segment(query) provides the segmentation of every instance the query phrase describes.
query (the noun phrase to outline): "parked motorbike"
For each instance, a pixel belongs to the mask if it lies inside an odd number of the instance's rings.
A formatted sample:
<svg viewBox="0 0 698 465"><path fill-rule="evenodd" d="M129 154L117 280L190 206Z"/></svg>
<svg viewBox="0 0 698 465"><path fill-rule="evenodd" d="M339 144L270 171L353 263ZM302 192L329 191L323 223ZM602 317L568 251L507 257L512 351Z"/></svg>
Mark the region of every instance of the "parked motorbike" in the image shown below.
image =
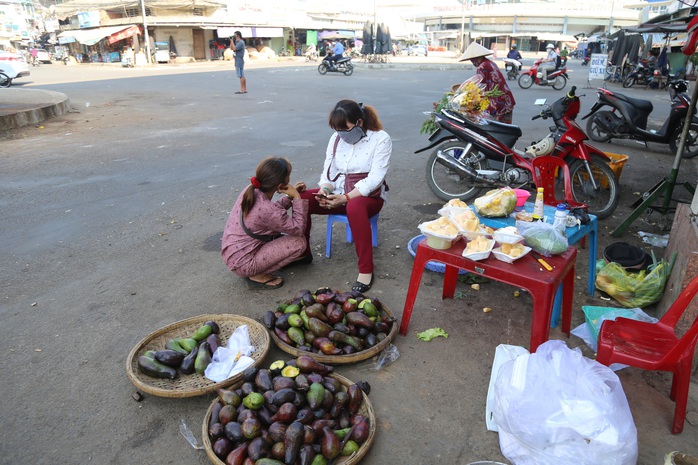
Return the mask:
<svg viewBox="0 0 698 465"><path fill-rule="evenodd" d="M457 198L466 201L476 198L485 190L498 186L509 186L513 188L533 187L532 160L537 156L548 156L562 158L570 167L573 196L576 202L587 204L589 213L605 219L615 210L619 199L619 185L617 179L608 164L609 158L605 153L584 142L587 138L575 120L580 108L579 98L575 95L576 87L572 87L568 94L543 110L535 118L552 119L555 125L550 128L551 134L526 148L525 152L513 147L523 132L518 126L491 121L474 122L460 113L450 110L442 110L434 115L438 128L429 138L430 144L414 153L420 153L433 148L426 167L427 183L436 196L445 201Z"/></svg>
<svg viewBox="0 0 698 465"><path fill-rule="evenodd" d="M512 79L517 79L519 76L519 72L522 66L521 62L515 59L505 58L504 60L505 66L505 70L507 75L507 79L511 80Z"/></svg>
<svg viewBox="0 0 698 465"><path fill-rule="evenodd" d="M542 77L538 77L538 70L541 64L542 60L536 60L533 65L529 70L523 72L519 78L518 83L521 88L526 89L530 88L534 84L542 86L551 86L556 90L560 90L564 88L569 78L566 67L561 67L547 73L547 80L543 81Z"/></svg>
<svg viewBox="0 0 698 465"><path fill-rule="evenodd" d="M582 66L587 66L589 63L591 58L590 57L585 55L582 59Z"/></svg>
<svg viewBox="0 0 698 465"><path fill-rule="evenodd" d="M329 62L326 57L318 67L318 71L321 75L325 75L328 72L335 72L342 73L347 76L349 76L353 73L354 67L351 61L351 57L344 57L334 62Z"/></svg>
<svg viewBox="0 0 698 465"><path fill-rule="evenodd" d="M638 62L638 63L634 65L633 69L627 76L624 80L622 84L624 88L629 88L636 84L643 85L647 85L652 77L653 71L647 65L642 62Z"/></svg>
<svg viewBox="0 0 698 465"><path fill-rule="evenodd" d="M644 142L651 142L669 144L671 151L676 154L679 144L683 126L688 110L690 100L686 93L687 89L686 81L676 80L669 83L671 102L671 110L667 119L659 130L647 130L647 120L653 109L652 101L632 98L600 87L597 92L598 100L583 119L589 118L586 128L588 136L593 140L599 142L606 142L612 139L631 139ZM686 158L692 158L698 155L698 119L694 111L682 156ZM612 109L600 111L605 105Z"/></svg>

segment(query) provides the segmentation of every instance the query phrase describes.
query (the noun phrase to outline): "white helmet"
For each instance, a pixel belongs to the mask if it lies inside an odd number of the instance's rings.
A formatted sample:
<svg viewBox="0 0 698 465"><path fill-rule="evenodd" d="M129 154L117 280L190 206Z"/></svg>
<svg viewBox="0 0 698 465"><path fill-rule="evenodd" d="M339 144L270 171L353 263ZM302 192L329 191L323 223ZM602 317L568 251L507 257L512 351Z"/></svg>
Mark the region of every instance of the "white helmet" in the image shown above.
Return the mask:
<svg viewBox="0 0 698 465"><path fill-rule="evenodd" d="M547 43L546 50L550 49L554 49L556 47L551 43L549 43L548 45Z"/></svg>
<svg viewBox="0 0 698 465"><path fill-rule="evenodd" d="M553 150L555 146L555 140L551 137L546 137L537 143L525 148L525 152L530 155L534 157L549 155Z"/></svg>

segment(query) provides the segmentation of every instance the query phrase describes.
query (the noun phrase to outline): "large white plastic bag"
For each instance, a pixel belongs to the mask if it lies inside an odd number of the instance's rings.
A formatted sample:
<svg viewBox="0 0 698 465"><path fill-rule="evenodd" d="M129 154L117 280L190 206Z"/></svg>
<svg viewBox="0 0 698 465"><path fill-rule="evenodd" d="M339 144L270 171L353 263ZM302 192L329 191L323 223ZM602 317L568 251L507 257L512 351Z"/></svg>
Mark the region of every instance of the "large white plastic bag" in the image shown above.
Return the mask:
<svg viewBox="0 0 698 465"><path fill-rule="evenodd" d="M620 380L609 368L583 356L578 348L570 350L563 341L554 340L542 344L534 354L523 355L501 366L495 383L493 418L499 429L500 447L504 456L515 465L599 465L634 465L637 461L637 431Z"/></svg>

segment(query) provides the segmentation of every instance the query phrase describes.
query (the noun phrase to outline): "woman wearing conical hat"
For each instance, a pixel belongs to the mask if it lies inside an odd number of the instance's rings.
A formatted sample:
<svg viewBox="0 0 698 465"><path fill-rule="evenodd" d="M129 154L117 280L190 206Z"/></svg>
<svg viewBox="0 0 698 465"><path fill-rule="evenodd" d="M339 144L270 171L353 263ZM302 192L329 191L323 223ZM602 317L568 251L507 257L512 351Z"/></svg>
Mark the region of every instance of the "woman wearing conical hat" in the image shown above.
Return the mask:
<svg viewBox="0 0 698 465"><path fill-rule="evenodd" d="M485 91L490 91L496 87L503 93L497 97L490 97L490 105L487 110L492 117L498 121L511 124L512 120L514 106L516 102L512 93L506 82L505 78L499 69L498 65L486 57L492 55L492 51L473 41L468 47L458 61L470 60L476 68L476 73L482 77L482 83L485 87Z"/></svg>

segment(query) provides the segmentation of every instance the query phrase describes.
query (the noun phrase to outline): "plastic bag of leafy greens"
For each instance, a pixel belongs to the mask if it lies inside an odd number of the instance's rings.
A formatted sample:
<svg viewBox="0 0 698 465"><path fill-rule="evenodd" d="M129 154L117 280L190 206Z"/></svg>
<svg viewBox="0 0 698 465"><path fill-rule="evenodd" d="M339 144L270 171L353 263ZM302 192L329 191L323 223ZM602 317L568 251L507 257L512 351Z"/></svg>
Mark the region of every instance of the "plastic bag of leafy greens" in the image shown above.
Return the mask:
<svg viewBox="0 0 698 465"><path fill-rule="evenodd" d="M568 241L565 235L551 224L543 222L533 222L523 231L519 228L522 236L524 237L525 243L535 251L545 256L559 255L565 252L568 247Z"/></svg>
<svg viewBox="0 0 698 465"><path fill-rule="evenodd" d="M625 307L630 308L638 307L642 308L661 300L665 285L670 273L671 266L665 260L660 260L649 267L649 271L643 270L637 273L626 270L618 263L612 262L603 267L596 276L596 287L605 292Z"/></svg>

